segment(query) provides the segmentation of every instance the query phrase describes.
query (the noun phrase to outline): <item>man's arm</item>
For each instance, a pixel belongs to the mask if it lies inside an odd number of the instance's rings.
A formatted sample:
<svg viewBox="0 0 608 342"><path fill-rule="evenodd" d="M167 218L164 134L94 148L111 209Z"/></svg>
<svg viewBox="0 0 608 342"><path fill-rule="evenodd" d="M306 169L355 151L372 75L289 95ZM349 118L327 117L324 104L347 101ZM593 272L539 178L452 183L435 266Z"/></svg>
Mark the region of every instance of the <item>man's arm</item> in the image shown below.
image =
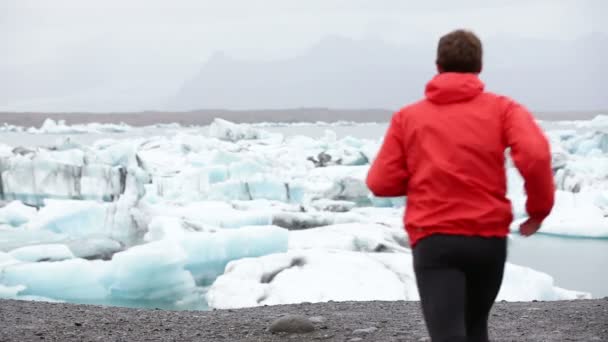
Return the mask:
<svg viewBox="0 0 608 342"><path fill-rule="evenodd" d="M527 196L526 209L530 219L522 227L522 235L530 235L540 228L540 224L550 213L554 204L555 188L551 163L551 155L549 142L529 111L519 104L512 103L505 114L504 121L505 137L507 145L511 148L511 155L515 165L523 177L525 189Z"/></svg>
<svg viewBox="0 0 608 342"><path fill-rule="evenodd" d="M405 196L407 192L408 173L406 167L404 148L402 141L403 131L399 112L393 116L379 152L368 173L366 182L368 187L375 196L382 197L394 197Z"/></svg>

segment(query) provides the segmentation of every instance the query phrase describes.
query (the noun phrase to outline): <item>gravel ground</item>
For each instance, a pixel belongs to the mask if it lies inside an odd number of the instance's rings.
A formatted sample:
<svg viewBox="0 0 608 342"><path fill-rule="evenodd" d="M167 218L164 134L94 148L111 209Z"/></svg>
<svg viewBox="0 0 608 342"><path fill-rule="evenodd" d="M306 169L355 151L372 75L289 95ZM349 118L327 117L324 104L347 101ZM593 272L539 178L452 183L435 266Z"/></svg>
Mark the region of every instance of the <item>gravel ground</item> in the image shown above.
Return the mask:
<svg viewBox="0 0 608 342"><path fill-rule="evenodd" d="M264 307L251 309L190 312L182 312L155 310L141 310L81 305L0 300L0 341L199 341L424 341L428 341L418 302L359 302L307 304ZM491 334L494 341L608 341L608 298L583 301L511 303L497 303L491 316ZM274 320L288 314L311 317L316 330L308 334L270 333L268 328Z"/></svg>

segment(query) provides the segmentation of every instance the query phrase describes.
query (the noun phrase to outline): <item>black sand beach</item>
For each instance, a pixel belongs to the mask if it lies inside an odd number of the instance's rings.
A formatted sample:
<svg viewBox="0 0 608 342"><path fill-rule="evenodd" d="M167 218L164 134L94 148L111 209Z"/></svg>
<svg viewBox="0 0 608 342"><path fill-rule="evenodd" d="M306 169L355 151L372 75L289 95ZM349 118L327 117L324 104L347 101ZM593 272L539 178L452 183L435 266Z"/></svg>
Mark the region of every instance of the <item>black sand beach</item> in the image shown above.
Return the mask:
<svg viewBox="0 0 608 342"><path fill-rule="evenodd" d="M203 312L182 312L155 310L140 310L108 307L2 300L0 304L0 341L235 341L377 341L428 341L418 302L356 302L288 305L236 310L222 310ZM551 302L497 303L491 315L491 336L494 341L608 341L608 298L594 300ZM315 331L305 334L271 333L267 329L274 320L287 314L302 315L313 318Z"/></svg>

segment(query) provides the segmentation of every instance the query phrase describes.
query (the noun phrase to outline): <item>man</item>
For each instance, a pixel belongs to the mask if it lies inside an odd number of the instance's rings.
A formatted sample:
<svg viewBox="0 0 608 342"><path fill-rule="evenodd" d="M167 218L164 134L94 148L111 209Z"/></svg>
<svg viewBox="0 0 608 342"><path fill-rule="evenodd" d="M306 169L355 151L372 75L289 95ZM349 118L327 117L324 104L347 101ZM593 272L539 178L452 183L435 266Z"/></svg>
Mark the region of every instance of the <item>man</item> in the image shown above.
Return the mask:
<svg viewBox="0 0 608 342"><path fill-rule="evenodd" d="M376 196L407 196L405 224L413 251L414 266L424 316L432 341L488 341L488 316L501 285L506 257L506 240L513 217L510 203L506 195L505 149L510 148L511 157L524 179L527 196L526 208L530 218L520 227L521 235L528 236L534 234L551 211L554 201L554 187L549 144L533 117L523 106L506 97L484 91L484 85L478 76L482 69L482 44L472 31L458 30L441 37L438 45L436 62L438 73L426 86L426 98L402 109L393 116L382 146L368 174L367 185Z"/></svg>

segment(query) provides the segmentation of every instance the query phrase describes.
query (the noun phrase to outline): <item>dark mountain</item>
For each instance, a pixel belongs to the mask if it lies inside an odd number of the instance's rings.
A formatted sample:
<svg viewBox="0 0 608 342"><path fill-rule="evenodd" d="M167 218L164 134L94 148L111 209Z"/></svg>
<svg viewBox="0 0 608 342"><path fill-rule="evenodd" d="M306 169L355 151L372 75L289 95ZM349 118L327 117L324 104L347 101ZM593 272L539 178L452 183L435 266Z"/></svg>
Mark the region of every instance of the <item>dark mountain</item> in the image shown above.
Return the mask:
<svg viewBox="0 0 608 342"><path fill-rule="evenodd" d="M375 40L356 40L340 37L327 37L302 55L289 59L274 61L244 61L219 52L210 58L195 77L184 84L169 106L173 109L184 110L203 108L227 108L231 109L317 107L340 108L397 108L422 96L424 84L435 74L434 59L435 48L433 44L395 46ZM601 34L592 34L573 41L557 41L496 37L485 42L485 69L482 75L489 90L504 93L514 97L531 108L540 111L596 110L608 108L608 96L602 85L607 75L608 61L608 36Z"/></svg>

